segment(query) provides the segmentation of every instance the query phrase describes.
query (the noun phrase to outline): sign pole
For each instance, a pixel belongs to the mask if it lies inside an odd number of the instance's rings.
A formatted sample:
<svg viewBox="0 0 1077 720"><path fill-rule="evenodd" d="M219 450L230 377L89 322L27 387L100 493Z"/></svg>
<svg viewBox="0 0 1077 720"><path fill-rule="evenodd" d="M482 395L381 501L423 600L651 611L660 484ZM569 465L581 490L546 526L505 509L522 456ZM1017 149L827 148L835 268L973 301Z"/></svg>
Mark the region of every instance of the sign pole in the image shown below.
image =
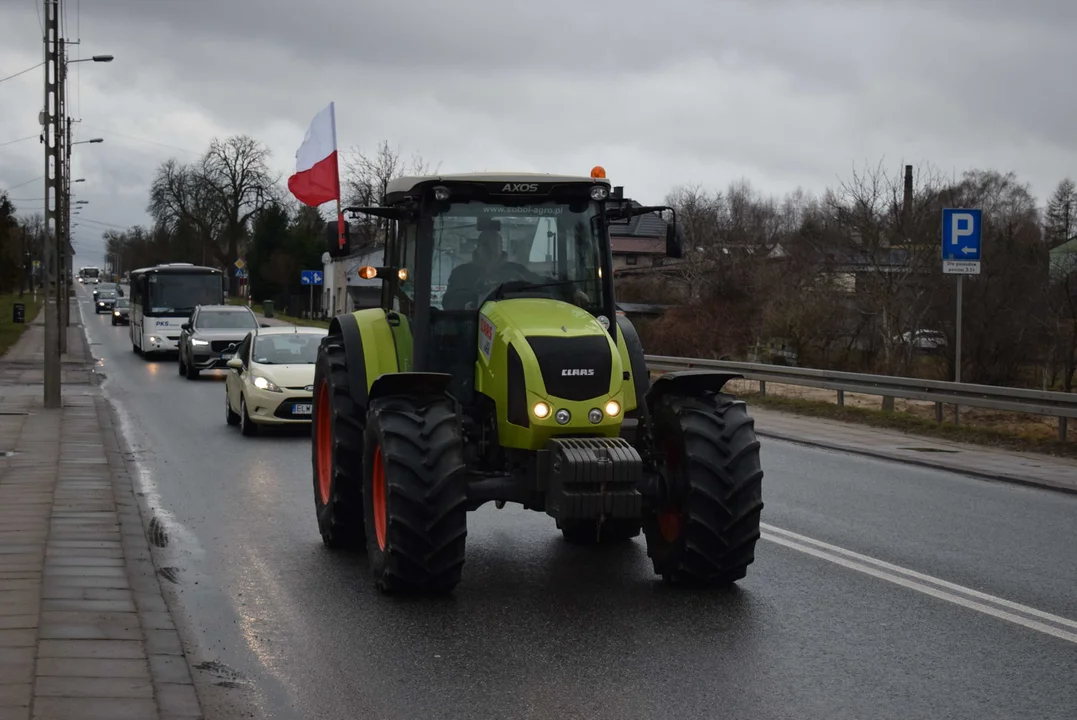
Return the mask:
<svg viewBox="0 0 1077 720"><path fill-rule="evenodd" d="M963 287L963 276L967 274L972 275L979 275L981 271L982 249L982 210L970 208L943 208L942 213L942 257L944 274L956 274L955 361L954 374L955 382L962 383ZM955 424L959 423L960 415L960 407L955 404Z"/></svg>
<svg viewBox="0 0 1077 720"><path fill-rule="evenodd" d="M962 320L963 298L963 275L957 275L956 280L956 320L955 343L955 382L961 383L962 356Z"/></svg>
<svg viewBox="0 0 1077 720"><path fill-rule="evenodd" d="M313 293L314 287L313 282L310 286L310 299L308 309L308 317L312 320L314 316L313 313Z"/></svg>

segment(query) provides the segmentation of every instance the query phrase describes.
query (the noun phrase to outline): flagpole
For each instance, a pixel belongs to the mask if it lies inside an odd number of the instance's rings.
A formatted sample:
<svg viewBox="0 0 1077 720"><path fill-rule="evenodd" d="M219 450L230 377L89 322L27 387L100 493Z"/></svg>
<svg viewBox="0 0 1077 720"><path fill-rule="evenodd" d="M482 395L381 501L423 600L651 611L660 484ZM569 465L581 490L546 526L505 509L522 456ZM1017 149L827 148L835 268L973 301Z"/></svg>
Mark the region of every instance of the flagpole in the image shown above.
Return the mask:
<svg viewBox="0 0 1077 720"><path fill-rule="evenodd" d="M335 102L331 101L329 105L333 139L333 147L338 156L337 181L337 193L336 204L337 218L338 240L338 248L343 250L345 243L345 228L342 209L339 174L339 153L337 145L337 137L335 115Z"/></svg>

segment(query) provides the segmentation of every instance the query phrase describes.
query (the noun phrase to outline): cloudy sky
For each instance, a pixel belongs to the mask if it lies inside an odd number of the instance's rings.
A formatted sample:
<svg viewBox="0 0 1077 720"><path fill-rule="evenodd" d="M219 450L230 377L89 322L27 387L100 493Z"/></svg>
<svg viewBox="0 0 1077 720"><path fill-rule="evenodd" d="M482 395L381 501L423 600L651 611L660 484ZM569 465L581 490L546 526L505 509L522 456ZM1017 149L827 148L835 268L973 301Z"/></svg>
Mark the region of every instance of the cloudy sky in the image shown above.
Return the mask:
<svg viewBox="0 0 1077 720"><path fill-rule="evenodd" d="M213 137L246 132L271 146L277 171L288 174L309 120L332 99L337 103L339 146L369 149L385 138L407 155L418 153L445 171L518 170L585 174L597 163L634 198L656 203L677 184L700 183L717 188L744 177L766 193L822 189L863 163L930 163L950 174L972 166L1015 171L1042 199L1064 175L1077 175L1076 1L1070 0L618 0L536 1L488 0L64 0L67 38L82 40L70 57L113 53L111 64L80 63L70 67L77 139L104 138L105 143L74 148L77 198L91 201L74 231L78 262L103 262L101 231L146 222L146 191L156 165L170 157L193 161ZM0 83L0 184L26 213L42 209L42 148L37 139L43 77L38 69ZM0 79L41 62L41 0L0 0Z"/></svg>

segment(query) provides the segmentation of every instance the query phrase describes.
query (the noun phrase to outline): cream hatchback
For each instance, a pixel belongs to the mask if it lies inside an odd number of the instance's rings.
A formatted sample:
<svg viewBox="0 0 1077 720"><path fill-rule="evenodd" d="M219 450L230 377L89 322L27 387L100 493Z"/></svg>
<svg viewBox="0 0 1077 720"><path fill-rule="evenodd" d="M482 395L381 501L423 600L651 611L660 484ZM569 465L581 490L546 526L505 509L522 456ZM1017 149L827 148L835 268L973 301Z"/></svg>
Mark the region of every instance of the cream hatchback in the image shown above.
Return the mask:
<svg viewBox="0 0 1077 720"><path fill-rule="evenodd" d="M228 425L239 425L244 435L257 435L259 425L311 423L315 366L319 344L328 331L320 327L275 326L255 329L237 347L235 357L227 362L229 371L226 377L226 416Z"/></svg>

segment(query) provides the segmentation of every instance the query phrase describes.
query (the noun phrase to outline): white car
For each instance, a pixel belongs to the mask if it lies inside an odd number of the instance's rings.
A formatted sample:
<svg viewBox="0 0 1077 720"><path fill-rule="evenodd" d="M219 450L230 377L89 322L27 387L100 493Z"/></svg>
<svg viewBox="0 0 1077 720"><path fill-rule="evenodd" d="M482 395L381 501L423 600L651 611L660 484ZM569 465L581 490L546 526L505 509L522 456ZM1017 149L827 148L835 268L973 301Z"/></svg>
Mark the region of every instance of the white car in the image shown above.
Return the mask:
<svg viewBox="0 0 1077 720"><path fill-rule="evenodd" d="M239 425L244 435L257 435L259 425L310 424L312 415L314 374L318 348L328 330L314 327L276 326L255 329L237 347L235 357L227 362L229 370L226 379L226 416L228 425Z"/></svg>

